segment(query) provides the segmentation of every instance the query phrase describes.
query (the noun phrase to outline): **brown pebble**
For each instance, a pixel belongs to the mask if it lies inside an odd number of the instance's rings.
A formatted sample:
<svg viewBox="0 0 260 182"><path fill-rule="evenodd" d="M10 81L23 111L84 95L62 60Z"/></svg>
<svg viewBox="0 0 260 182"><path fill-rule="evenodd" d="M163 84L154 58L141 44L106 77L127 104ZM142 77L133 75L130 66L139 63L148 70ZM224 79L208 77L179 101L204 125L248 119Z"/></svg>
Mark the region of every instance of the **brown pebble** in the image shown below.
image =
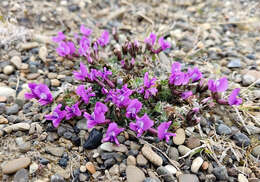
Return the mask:
<svg viewBox="0 0 260 182"><path fill-rule="evenodd" d="M195 137L191 137L187 139L186 146L191 149L193 149L200 146L201 144L200 139Z"/></svg>
<svg viewBox="0 0 260 182"><path fill-rule="evenodd" d="M11 174L23 168L25 168L29 166L31 162L31 159L26 157L22 157L22 158L15 159L7 162L2 165L2 170L4 174Z"/></svg>
<svg viewBox="0 0 260 182"><path fill-rule="evenodd" d="M94 174L96 171L94 164L91 162L87 162L86 165L87 170L92 174Z"/></svg>
<svg viewBox="0 0 260 182"><path fill-rule="evenodd" d="M207 170L209 165L210 164L206 161L204 161L202 165L202 169L205 170Z"/></svg>
<svg viewBox="0 0 260 182"><path fill-rule="evenodd" d="M0 102L6 102L7 101L7 97L3 96L0 96Z"/></svg>

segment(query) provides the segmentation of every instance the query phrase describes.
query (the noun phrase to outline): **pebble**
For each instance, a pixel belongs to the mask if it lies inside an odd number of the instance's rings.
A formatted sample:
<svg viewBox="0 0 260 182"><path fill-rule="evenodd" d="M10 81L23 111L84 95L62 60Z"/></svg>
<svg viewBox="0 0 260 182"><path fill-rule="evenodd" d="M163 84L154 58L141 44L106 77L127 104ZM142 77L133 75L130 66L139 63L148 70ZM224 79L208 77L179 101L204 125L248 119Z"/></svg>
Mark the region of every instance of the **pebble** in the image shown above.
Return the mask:
<svg viewBox="0 0 260 182"><path fill-rule="evenodd" d="M84 182L88 180L88 176L86 174L80 173L79 176L79 180L80 182Z"/></svg>
<svg viewBox="0 0 260 182"><path fill-rule="evenodd" d="M62 156L65 150L64 147L57 147L47 146L46 149L46 151L55 156L60 157Z"/></svg>
<svg viewBox="0 0 260 182"><path fill-rule="evenodd" d="M64 168L68 167L67 166L68 159L66 158L61 158L58 163L59 165L60 166Z"/></svg>
<svg viewBox="0 0 260 182"><path fill-rule="evenodd" d="M28 152L31 148L31 143L30 142L26 142L20 145L19 146L19 150L23 153Z"/></svg>
<svg viewBox="0 0 260 182"><path fill-rule="evenodd" d="M8 97L12 97L15 98L16 92L15 90L9 87L5 86L0 86L0 96L8 98Z"/></svg>
<svg viewBox="0 0 260 182"><path fill-rule="evenodd" d="M13 131L28 131L30 128L30 124L26 123L17 123L12 125L11 125L4 128L2 129L7 133L11 133Z"/></svg>
<svg viewBox="0 0 260 182"><path fill-rule="evenodd" d="M170 147L169 152L168 150L168 155L170 159L177 161L178 161L179 157L179 153L177 148L173 147Z"/></svg>
<svg viewBox="0 0 260 182"><path fill-rule="evenodd" d="M260 128L252 125L247 125L246 127L249 131L251 135L260 134ZM244 131L246 131L245 128Z"/></svg>
<svg viewBox="0 0 260 182"><path fill-rule="evenodd" d="M88 150L97 148L101 143L102 138L103 136L102 132L98 130L95 128L90 131L92 132L90 132L88 137L83 146L85 149L89 149Z"/></svg>
<svg viewBox="0 0 260 182"><path fill-rule="evenodd" d="M51 178L51 182L65 182L64 178L60 175L58 174L54 174L56 175L52 175Z"/></svg>
<svg viewBox="0 0 260 182"><path fill-rule="evenodd" d="M17 171L14 176L13 181L14 182L29 182L29 175L28 170L24 169L21 169Z"/></svg>
<svg viewBox="0 0 260 182"><path fill-rule="evenodd" d="M188 138L186 142L186 146L191 149L193 149L200 146L201 144L200 139L195 137L192 137Z"/></svg>
<svg viewBox="0 0 260 182"><path fill-rule="evenodd" d="M87 170L92 174L96 173L96 169L93 163L91 162L87 162L86 165L85 165Z"/></svg>
<svg viewBox="0 0 260 182"><path fill-rule="evenodd" d="M14 67L10 65L6 65L8 66L5 66L3 70L4 74L9 75L13 73L14 69Z"/></svg>
<svg viewBox="0 0 260 182"><path fill-rule="evenodd" d="M101 143L100 148L101 150L109 152L115 151L124 153L128 151L127 147L125 145L121 144L118 146L114 144L109 142L106 142L102 144Z"/></svg>
<svg viewBox="0 0 260 182"><path fill-rule="evenodd" d="M5 174L11 174L23 168L27 168L30 164L31 163L31 159L26 157L20 157L22 158L14 159L12 160L2 164L2 172Z"/></svg>
<svg viewBox="0 0 260 182"><path fill-rule="evenodd" d="M46 58L48 54L47 48L44 46L40 48L39 51L39 58L44 62L46 62Z"/></svg>
<svg viewBox="0 0 260 182"><path fill-rule="evenodd" d="M192 150L187 147L183 145L179 145L181 146L178 146L178 151L180 152L181 156L185 155L186 154Z"/></svg>
<svg viewBox="0 0 260 182"><path fill-rule="evenodd" d="M76 124L77 128L79 128L81 130L89 131L88 130L86 123L86 119L82 119L76 122L78 123Z"/></svg>
<svg viewBox="0 0 260 182"><path fill-rule="evenodd" d="M227 170L224 166L222 167L217 167L213 169L213 174L216 176L217 180L227 180L228 179L228 175Z"/></svg>
<svg viewBox="0 0 260 182"><path fill-rule="evenodd" d="M113 165L109 170L109 174L112 176L119 175L119 165L117 164Z"/></svg>
<svg viewBox="0 0 260 182"><path fill-rule="evenodd" d="M116 160L114 158L110 158L104 161L104 163L105 167L108 168L112 166L116 163Z"/></svg>
<svg viewBox="0 0 260 182"><path fill-rule="evenodd" d="M41 163L39 164L46 165L49 163L49 160L45 158L40 158L39 162Z"/></svg>
<svg viewBox="0 0 260 182"><path fill-rule="evenodd" d="M135 167L136 163L136 158L133 156L131 155L127 157L127 165L129 166L130 165L134 165Z"/></svg>
<svg viewBox="0 0 260 182"><path fill-rule="evenodd" d="M233 135L233 139L235 139L238 146L245 146L245 147L249 146L251 142L249 138L244 134L240 132L238 132Z"/></svg>
<svg viewBox="0 0 260 182"><path fill-rule="evenodd" d="M12 115L17 114L20 108L18 104L14 104L11 106L6 108L6 114L8 115Z"/></svg>
<svg viewBox="0 0 260 182"><path fill-rule="evenodd" d="M238 174L238 182L248 182L248 179L242 174Z"/></svg>
<svg viewBox="0 0 260 182"><path fill-rule="evenodd" d="M51 86L57 87L60 86L61 83L60 82L58 79L51 79Z"/></svg>
<svg viewBox="0 0 260 182"><path fill-rule="evenodd" d="M173 137L173 143L176 145L182 145L184 142L186 138L185 135L185 130L181 128L180 128L176 130L176 137Z"/></svg>
<svg viewBox="0 0 260 182"><path fill-rule="evenodd" d="M33 133L41 134L43 130L42 128L43 127L38 124L39 123L34 122L35 123L31 123L31 128L30 126L29 134L35 134Z"/></svg>
<svg viewBox="0 0 260 182"><path fill-rule="evenodd" d="M156 171L158 174L159 175L163 178L165 182L170 182L175 181L175 177L171 174L172 173L165 168L166 167L160 166L162 167L158 167Z"/></svg>
<svg viewBox="0 0 260 182"><path fill-rule="evenodd" d="M178 180L180 180L177 182L199 182L199 180L197 176L193 174L182 174L178 176Z"/></svg>
<svg viewBox="0 0 260 182"><path fill-rule="evenodd" d="M0 124L8 124L8 121L4 116L0 115Z"/></svg>
<svg viewBox="0 0 260 182"><path fill-rule="evenodd" d="M230 61L227 66L229 67L227 68L240 68L241 66L241 60L236 58L235 58L231 60Z"/></svg>
<svg viewBox="0 0 260 182"><path fill-rule="evenodd" d="M145 175L143 171L135 166L130 165L132 166L127 166L126 168L126 172L127 182L143 182L145 178Z"/></svg>
<svg viewBox="0 0 260 182"><path fill-rule="evenodd" d="M80 171L81 173L85 173L87 169L86 170L86 166L80 166Z"/></svg>
<svg viewBox="0 0 260 182"><path fill-rule="evenodd" d="M28 80L33 80L37 79L40 75L39 73L29 73L31 74L27 74L26 76Z"/></svg>
<svg viewBox="0 0 260 182"><path fill-rule="evenodd" d="M97 171L92 175L94 179L99 178L97 177L101 176L101 172L99 171Z"/></svg>
<svg viewBox="0 0 260 182"><path fill-rule="evenodd" d="M160 180L158 181L158 180L154 178L148 177L149 178L145 178L145 180L143 182L160 182Z"/></svg>
<svg viewBox="0 0 260 182"><path fill-rule="evenodd" d="M209 167L209 163L206 161L204 161L201 167L202 167L203 170L207 170Z"/></svg>
<svg viewBox="0 0 260 182"><path fill-rule="evenodd" d="M20 57L19 56L15 56L13 57L12 57L10 61L17 69L21 69L22 65L22 61Z"/></svg>
<svg viewBox="0 0 260 182"><path fill-rule="evenodd" d="M40 45L36 42L27 42L29 43L24 43L20 44L20 47L21 51L33 49L32 48L38 47Z"/></svg>
<svg viewBox="0 0 260 182"><path fill-rule="evenodd" d="M248 86L250 85L257 80L260 79L260 71L252 70L250 70L245 73L244 74L242 77L242 82L243 86Z"/></svg>
<svg viewBox="0 0 260 182"><path fill-rule="evenodd" d="M164 166L170 173L174 175L175 173L176 175L177 170L174 166L170 165L165 165L167 166Z"/></svg>
<svg viewBox="0 0 260 182"><path fill-rule="evenodd" d="M191 171L194 173L198 173L198 172L200 168L203 163L204 159L203 161L202 157L198 156L200 157L195 158L192 163L191 167Z"/></svg>
<svg viewBox="0 0 260 182"><path fill-rule="evenodd" d="M218 125L216 130L219 135L230 135L232 131L231 130L227 125L223 124L220 124Z"/></svg>
<svg viewBox="0 0 260 182"><path fill-rule="evenodd" d="M31 174L35 173L38 169L39 167L37 163L34 162L30 165L29 170L30 175Z"/></svg>
<svg viewBox="0 0 260 182"><path fill-rule="evenodd" d="M140 166L146 166L148 162L146 158L141 154L138 154L137 157L137 164Z"/></svg>
<svg viewBox="0 0 260 182"><path fill-rule="evenodd" d="M250 168L241 166L239 166L238 165L237 170L242 172L248 175L249 175L253 172L252 171Z"/></svg>
<svg viewBox="0 0 260 182"><path fill-rule="evenodd" d="M260 145L259 145L255 147L254 147L252 151L252 153L255 157L259 157L260 155Z"/></svg>
<svg viewBox="0 0 260 182"><path fill-rule="evenodd" d="M142 149L142 151L141 149L143 155L151 162L155 165L157 166L161 166L163 162L162 158L156 153L155 153L149 145L145 144Z"/></svg>

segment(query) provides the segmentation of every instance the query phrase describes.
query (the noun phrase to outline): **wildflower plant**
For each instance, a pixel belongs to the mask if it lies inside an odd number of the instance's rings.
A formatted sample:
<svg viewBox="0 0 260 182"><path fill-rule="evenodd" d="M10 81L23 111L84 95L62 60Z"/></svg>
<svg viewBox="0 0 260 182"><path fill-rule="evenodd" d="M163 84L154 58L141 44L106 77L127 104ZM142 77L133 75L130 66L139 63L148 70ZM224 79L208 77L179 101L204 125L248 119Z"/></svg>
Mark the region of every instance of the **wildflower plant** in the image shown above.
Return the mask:
<svg viewBox="0 0 260 182"><path fill-rule="evenodd" d="M58 127L60 123L66 120L71 120L76 121L84 117L86 121L87 128L91 129L97 126L102 126L107 128L105 136L102 141L115 143L119 145L117 137L123 131L128 128L134 131L138 137L148 134L153 134L157 136L159 140L164 140L169 143L170 137L175 137L173 119L177 120L177 118L189 126L198 124L203 114L204 110L210 109L218 104L229 106L237 106L243 103L239 95L240 88L233 89L227 100L221 96L228 90L228 81L226 77L206 80L203 76L202 72L196 67L185 68L180 62L173 62L170 75L167 80L160 80L147 71L146 65L153 65L155 56L161 52L171 48L171 44L162 37L158 38L156 34L152 33L145 39L143 44L136 40L131 41L127 41L119 48L114 48L112 51L114 55L108 60L104 60L100 54L109 44L111 37L108 31L104 30L98 38L92 38L93 31L87 27L81 25L79 34L75 34L74 40L65 36L62 32L58 32L57 36L53 37L53 41L58 45L56 51L59 56L69 59L79 60L79 69L72 72L76 84L70 94L75 96L69 98L75 101L69 105L65 102L53 98L49 88L44 84L28 83L31 92L25 94L25 99L37 99L42 106L56 102L57 106L52 113L45 116L46 120L52 121L54 127ZM182 112L178 113L174 111L175 105L186 105L191 109L186 112ZM114 39L117 40L117 34L113 32ZM167 107L162 107L161 103L167 103ZM121 78L123 74L125 78Z"/></svg>

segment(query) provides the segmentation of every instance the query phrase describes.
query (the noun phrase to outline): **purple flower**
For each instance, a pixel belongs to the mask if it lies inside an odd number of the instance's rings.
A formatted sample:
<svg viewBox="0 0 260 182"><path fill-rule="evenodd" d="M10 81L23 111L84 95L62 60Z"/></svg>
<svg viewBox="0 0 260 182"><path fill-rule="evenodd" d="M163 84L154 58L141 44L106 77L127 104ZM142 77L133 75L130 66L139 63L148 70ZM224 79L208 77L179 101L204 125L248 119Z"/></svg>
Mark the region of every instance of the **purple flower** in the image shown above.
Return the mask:
<svg viewBox="0 0 260 182"><path fill-rule="evenodd" d="M184 91L186 92L182 92L181 97L183 99L188 99L191 95L192 97L192 91Z"/></svg>
<svg viewBox="0 0 260 182"><path fill-rule="evenodd" d="M56 49L56 51L59 55L60 56L64 57L70 54L71 52L70 47L66 42L62 41L58 43L60 44L59 45Z"/></svg>
<svg viewBox="0 0 260 182"><path fill-rule="evenodd" d="M158 42L162 51L164 51L166 49L171 47L171 44L169 42L165 41L163 37L160 37L158 40Z"/></svg>
<svg viewBox="0 0 260 182"><path fill-rule="evenodd" d="M105 102L110 101L112 101L116 106L120 108L123 107L127 107L129 104L131 100L129 97L133 92L132 90L127 88L127 84L126 84L120 89L113 90L111 89L107 95Z"/></svg>
<svg viewBox="0 0 260 182"><path fill-rule="evenodd" d="M228 102L230 106L235 105L240 105L242 103L242 99L241 98L237 98L238 95L240 91L240 88L237 88L233 90L230 95L228 99Z"/></svg>
<svg viewBox="0 0 260 182"><path fill-rule="evenodd" d="M144 98L147 99L151 96L153 96L151 95L155 96L158 90L156 88L156 79L155 77L150 80L149 78L149 74L147 71L144 76L144 86L143 86L138 89L138 93L145 93Z"/></svg>
<svg viewBox="0 0 260 182"><path fill-rule="evenodd" d="M82 37L80 40L79 45L79 50L78 50L80 55L83 56L87 57L90 53L89 54L90 41L87 37L83 36Z"/></svg>
<svg viewBox="0 0 260 182"><path fill-rule="evenodd" d="M86 90L84 85L81 85L77 87L76 90L76 94L81 97L85 104L88 104L89 102L90 97L96 96L95 95L94 91L93 93L92 91L92 87L90 87Z"/></svg>
<svg viewBox="0 0 260 182"><path fill-rule="evenodd" d="M168 121L170 122L164 122L159 125L157 129L158 133L158 137L161 141L162 140L165 138L167 143L168 142L169 142L170 137L172 136L176 136L176 134L167 132L167 131L170 126L172 122L173 121Z"/></svg>
<svg viewBox="0 0 260 182"><path fill-rule="evenodd" d="M65 109L67 111L66 116L66 120L68 120L72 118L73 117L77 116L81 116L81 112L82 113L80 109L79 110L79 106L80 102L77 102L77 103L71 106L72 107L66 106Z"/></svg>
<svg viewBox="0 0 260 182"><path fill-rule="evenodd" d="M136 123L132 122L129 125L130 129L131 129L137 133L137 137L140 137L143 133L144 132L151 128L154 124L154 122L149 118L147 114L143 114L145 115L140 118L137 115L136 119Z"/></svg>
<svg viewBox="0 0 260 182"><path fill-rule="evenodd" d="M59 33L58 31L58 35L52 38L53 41L57 43L61 42L62 41L66 38L64 34L62 34L64 33L60 31Z"/></svg>
<svg viewBox="0 0 260 182"><path fill-rule="evenodd" d="M53 125L56 129L60 123L66 116L66 111L63 110L62 112L61 109L62 105L60 103L54 110L52 114L49 115L45 115L46 120L52 120Z"/></svg>
<svg viewBox="0 0 260 182"><path fill-rule="evenodd" d="M100 46L102 47L106 46L109 42L109 32L105 30L97 41Z"/></svg>
<svg viewBox="0 0 260 182"><path fill-rule="evenodd" d="M115 122L111 123L110 123L106 133L105 139L104 137L103 142L113 142L117 144L118 145L119 145L119 141L118 141L117 137L119 134L120 133L125 130L123 129L125 128L118 128L118 125Z"/></svg>
<svg viewBox="0 0 260 182"><path fill-rule="evenodd" d="M195 82L201 79L202 78L202 74L197 67L196 67L192 69L188 69L188 73L190 78L192 81L193 82Z"/></svg>
<svg viewBox="0 0 260 182"><path fill-rule="evenodd" d="M181 72L175 72L171 74L169 78L170 85L171 84L173 84L177 86L184 85L186 85L189 81L189 75L187 73Z"/></svg>
<svg viewBox="0 0 260 182"><path fill-rule="evenodd" d="M69 50L69 55L73 55L75 53L76 49L74 43L70 41L68 41L67 44L69 48L70 52Z"/></svg>
<svg viewBox="0 0 260 182"><path fill-rule="evenodd" d="M157 37L156 34L152 33L149 35L150 36L145 39L145 43L149 45L149 46L153 46L155 43Z"/></svg>
<svg viewBox="0 0 260 182"><path fill-rule="evenodd" d="M126 117L129 118L136 118L137 113L141 110L142 106L142 104L138 99L135 99L131 100L131 101L127 107L126 112Z"/></svg>
<svg viewBox="0 0 260 182"><path fill-rule="evenodd" d="M105 114L108 110L107 106L100 102L97 102L95 106L94 111L91 115L85 112L84 115L84 116L87 120L87 127L90 129L97 125L104 124L108 122L105 118Z"/></svg>
<svg viewBox="0 0 260 182"><path fill-rule="evenodd" d="M31 99L33 98L38 99L39 103L42 105L46 105L52 102L53 100L52 95L48 87L46 86L48 85L43 84L29 83L28 85L31 91L31 93L25 93L25 98L27 99Z"/></svg>
<svg viewBox="0 0 260 182"><path fill-rule="evenodd" d="M86 67L83 63L84 62L80 62L80 71L79 72L73 71L73 72L75 79L84 81L88 75L89 74Z"/></svg>
<svg viewBox="0 0 260 182"><path fill-rule="evenodd" d="M177 72L181 72L181 64L179 62L175 62L172 64L171 71L172 74Z"/></svg>
<svg viewBox="0 0 260 182"><path fill-rule="evenodd" d="M105 71L101 72L100 71L100 75L103 80L107 80L108 78L108 76L112 75L112 72L106 69L108 68L104 67L103 70Z"/></svg>
<svg viewBox="0 0 260 182"><path fill-rule="evenodd" d="M91 35L92 31L91 29L87 28L83 25L81 25L80 30L83 35L87 36L87 37Z"/></svg>
<svg viewBox="0 0 260 182"><path fill-rule="evenodd" d="M220 79L215 81L210 79L208 82L208 89L212 91L211 92L215 93L216 92L222 92L226 91L226 90L228 87L228 81L226 77L224 77Z"/></svg>

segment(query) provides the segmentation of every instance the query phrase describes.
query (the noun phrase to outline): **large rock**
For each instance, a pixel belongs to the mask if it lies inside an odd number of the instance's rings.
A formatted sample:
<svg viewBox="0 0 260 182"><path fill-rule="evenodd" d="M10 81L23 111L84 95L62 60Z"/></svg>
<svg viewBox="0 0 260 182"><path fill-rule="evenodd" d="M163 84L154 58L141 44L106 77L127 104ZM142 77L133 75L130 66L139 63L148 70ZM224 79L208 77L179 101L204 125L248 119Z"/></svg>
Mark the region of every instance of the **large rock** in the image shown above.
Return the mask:
<svg viewBox="0 0 260 182"><path fill-rule="evenodd" d="M142 151L141 149L143 155L151 162L155 165L157 166L161 166L163 162L162 158L156 153L155 153L149 145L145 144L142 149Z"/></svg>
<svg viewBox="0 0 260 182"><path fill-rule="evenodd" d="M13 182L29 182L29 175L28 170L27 170L23 168L24 169L21 169L15 173L14 177Z"/></svg>
<svg viewBox="0 0 260 182"><path fill-rule="evenodd" d="M21 169L26 168L30 165L31 161L31 159L26 157L21 157L23 158L14 159L10 161L6 162L2 164L2 170L4 174L11 174Z"/></svg>
<svg viewBox="0 0 260 182"><path fill-rule="evenodd" d="M127 182L143 182L145 178L145 175L141 169L140 169L135 166L130 165L132 166L127 166L126 171Z"/></svg>

